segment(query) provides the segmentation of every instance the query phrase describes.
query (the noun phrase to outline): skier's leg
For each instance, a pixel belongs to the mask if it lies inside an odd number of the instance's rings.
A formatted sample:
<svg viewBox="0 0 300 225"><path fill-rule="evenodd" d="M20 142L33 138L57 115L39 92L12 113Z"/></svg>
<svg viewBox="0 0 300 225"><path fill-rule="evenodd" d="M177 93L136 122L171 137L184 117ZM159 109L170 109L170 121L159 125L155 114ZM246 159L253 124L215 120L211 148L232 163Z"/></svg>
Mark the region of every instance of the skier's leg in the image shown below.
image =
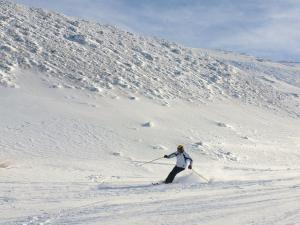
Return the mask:
<svg viewBox="0 0 300 225"><path fill-rule="evenodd" d="M175 166L169 174L165 181L165 183L172 183L173 180L176 174L176 168Z"/></svg>
<svg viewBox="0 0 300 225"><path fill-rule="evenodd" d="M173 179L174 179L176 175L184 170L185 170L185 168L177 167L175 175Z"/></svg>
<svg viewBox="0 0 300 225"><path fill-rule="evenodd" d="M182 168L175 166L168 176L165 181L166 185L168 183L172 183L176 175L180 172L184 170L184 168Z"/></svg>

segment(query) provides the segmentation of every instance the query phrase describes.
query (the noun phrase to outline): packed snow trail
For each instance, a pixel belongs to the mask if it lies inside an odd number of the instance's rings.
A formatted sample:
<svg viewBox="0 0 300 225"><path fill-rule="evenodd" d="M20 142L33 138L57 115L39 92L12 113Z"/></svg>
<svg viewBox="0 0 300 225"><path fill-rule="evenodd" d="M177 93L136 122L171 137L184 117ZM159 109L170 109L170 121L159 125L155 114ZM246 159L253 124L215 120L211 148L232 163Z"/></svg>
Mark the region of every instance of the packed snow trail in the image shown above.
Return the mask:
<svg viewBox="0 0 300 225"><path fill-rule="evenodd" d="M300 220L300 207L299 203L300 195L300 176L287 177L283 179L263 179L239 181L216 181L211 184L206 184L197 182L177 183L166 185L154 186L140 182L119 184L113 183L94 185L86 183L59 183L55 184L49 183L45 187L43 183L19 184L25 195L32 198L32 188L38 192L51 193L52 201L48 202L47 210L43 210L43 213L30 213L24 217L6 218L2 224L224 224L224 222L232 224L297 224ZM27 200L32 204L41 204L40 201L49 201L44 197L40 196L39 201ZM62 199L60 192L67 187L69 195ZM72 204L61 206L72 197ZM261 171L256 175L261 177ZM13 184L3 184L8 187Z"/></svg>

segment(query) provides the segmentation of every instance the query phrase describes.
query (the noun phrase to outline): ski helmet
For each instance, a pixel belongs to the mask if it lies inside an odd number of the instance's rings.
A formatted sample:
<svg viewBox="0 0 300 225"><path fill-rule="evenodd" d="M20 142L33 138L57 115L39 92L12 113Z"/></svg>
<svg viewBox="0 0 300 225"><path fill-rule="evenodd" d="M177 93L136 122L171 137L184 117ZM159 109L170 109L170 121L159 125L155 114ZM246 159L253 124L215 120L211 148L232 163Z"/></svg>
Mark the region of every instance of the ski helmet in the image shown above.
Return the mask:
<svg viewBox="0 0 300 225"><path fill-rule="evenodd" d="M178 145L177 147L177 151L181 153L185 152L184 151L184 149L183 145Z"/></svg>

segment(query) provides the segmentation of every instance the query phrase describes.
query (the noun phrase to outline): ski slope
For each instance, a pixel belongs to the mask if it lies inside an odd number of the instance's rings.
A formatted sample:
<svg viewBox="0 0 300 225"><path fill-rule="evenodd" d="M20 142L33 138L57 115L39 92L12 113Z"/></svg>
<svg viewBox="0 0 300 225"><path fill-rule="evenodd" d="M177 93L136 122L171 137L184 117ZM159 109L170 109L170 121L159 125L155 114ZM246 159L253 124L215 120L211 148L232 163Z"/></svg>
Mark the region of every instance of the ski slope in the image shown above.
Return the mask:
<svg viewBox="0 0 300 225"><path fill-rule="evenodd" d="M299 118L300 68L298 64L273 62L235 53L198 49L189 49L174 43L157 39L141 37L110 26L81 21L39 9L32 9L6 1L0 0L1 5L0 24L0 81L0 224L10 225L19 224L170 224L300 224L300 122ZM145 162L173 152L178 144L183 144L194 160L194 170L212 181L208 183L192 171L186 170L178 175L173 184L154 186L150 183L164 180L174 165L174 160L161 159L152 163L141 165ZM82 35L70 41L67 31ZM92 46L96 37L104 41ZM138 57L139 64L133 64Z"/></svg>
<svg viewBox="0 0 300 225"><path fill-rule="evenodd" d="M180 101L168 106L162 106L144 98L137 100L121 97L117 99L90 95L87 91L50 89L34 74L23 74L22 89L0 89L1 95L1 123L1 166L1 205L1 224L205 224L298 224L300 212L299 199L300 195L299 140L299 120L291 117L287 114L277 115L253 106L229 102L222 102L199 106ZM151 182L165 179L175 161L163 159L151 164L139 165L144 162L174 151L177 143L183 143L195 161L194 169L201 174L214 180L209 184L190 171L183 171L171 185L152 186ZM147 121L153 122L152 128L142 126ZM227 126L220 126L220 122Z"/></svg>

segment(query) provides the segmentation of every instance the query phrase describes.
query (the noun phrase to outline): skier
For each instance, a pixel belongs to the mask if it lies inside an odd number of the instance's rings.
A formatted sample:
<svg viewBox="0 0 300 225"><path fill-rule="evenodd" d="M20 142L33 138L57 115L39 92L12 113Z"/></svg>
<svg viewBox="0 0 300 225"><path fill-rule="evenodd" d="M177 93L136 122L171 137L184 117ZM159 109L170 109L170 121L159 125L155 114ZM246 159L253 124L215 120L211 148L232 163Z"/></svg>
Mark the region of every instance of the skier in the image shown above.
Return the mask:
<svg viewBox="0 0 300 225"><path fill-rule="evenodd" d="M172 183L176 175L180 172L186 169L187 162L189 159L189 164L188 168L191 169L192 169L192 165L193 161L191 157L185 152L184 153L184 148L181 144L177 147L177 151L169 155L164 155L164 158L172 158L176 156L177 158L176 166L173 169L169 174L164 183L169 184L167 183Z"/></svg>

